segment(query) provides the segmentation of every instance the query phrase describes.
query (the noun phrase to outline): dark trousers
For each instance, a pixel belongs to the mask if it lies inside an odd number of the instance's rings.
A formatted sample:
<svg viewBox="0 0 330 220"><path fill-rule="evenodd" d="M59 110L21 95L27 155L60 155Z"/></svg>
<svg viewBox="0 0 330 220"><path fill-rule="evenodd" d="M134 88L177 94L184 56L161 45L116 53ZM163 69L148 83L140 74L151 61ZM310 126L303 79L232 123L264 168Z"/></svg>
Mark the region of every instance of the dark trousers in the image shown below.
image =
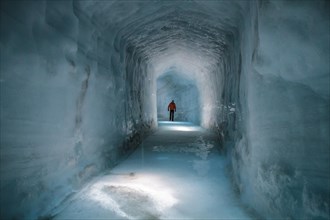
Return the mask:
<svg viewBox="0 0 330 220"><path fill-rule="evenodd" d="M170 110L170 114L169 119L170 121L174 121L174 110Z"/></svg>

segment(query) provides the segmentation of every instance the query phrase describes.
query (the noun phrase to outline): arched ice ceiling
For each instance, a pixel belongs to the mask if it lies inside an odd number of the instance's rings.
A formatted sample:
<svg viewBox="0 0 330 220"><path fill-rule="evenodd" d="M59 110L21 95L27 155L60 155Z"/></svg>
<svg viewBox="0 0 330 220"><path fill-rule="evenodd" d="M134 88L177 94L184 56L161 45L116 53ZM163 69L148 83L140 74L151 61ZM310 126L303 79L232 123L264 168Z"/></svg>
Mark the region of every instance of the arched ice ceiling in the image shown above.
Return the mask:
<svg viewBox="0 0 330 220"><path fill-rule="evenodd" d="M248 1L78 1L74 3L75 9L81 11L87 16L92 19L97 26L106 33L113 42L115 48L119 51L123 48L138 55L142 61L153 64L162 63L166 66L159 66L157 72L161 72L175 61L180 61L184 68L192 69L201 71L204 68L208 69L217 64L226 51L228 42L238 35L239 26L248 5ZM159 60L166 61L168 62L159 62Z"/></svg>
<svg viewBox="0 0 330 220"><path fill-rule="evenodd" d="M133 67L129 70L134 71L141 65L147 66L146 71L155 84L158 77L170 69L174 69L188 79L196 81L196 85L199 91L202 102L202 125L207 127L214 119L217 110L216 101L221 95L221 89L225 79L224 74L231 74L235 69L237 56L231 56L239 51L239 40L244 19L250 4L248 1L139 1L74 1L74 9L81 20L87 18L104 36L124 61L126 66ZM155 108L152 112L156 113L156 99L152 103ZM154 85L152 89L152 95L157 91ZM127 53L132 56L127 60Z"/></svg>

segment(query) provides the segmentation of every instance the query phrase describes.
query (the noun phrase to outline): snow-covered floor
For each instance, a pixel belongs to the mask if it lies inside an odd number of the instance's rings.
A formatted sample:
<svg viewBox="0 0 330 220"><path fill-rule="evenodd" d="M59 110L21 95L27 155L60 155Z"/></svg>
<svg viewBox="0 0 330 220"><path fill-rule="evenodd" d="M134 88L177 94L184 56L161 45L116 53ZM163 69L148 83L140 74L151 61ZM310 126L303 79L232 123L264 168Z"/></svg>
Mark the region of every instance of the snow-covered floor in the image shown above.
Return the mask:
<svg viewBox="0 0 330 220"><path fill-rule="evenodd" d="M252 219L241 205L231 186L226 170L225 157L220 154L216 145L216 137L199 127L188 123L178 122L159 122L159 129L147 138L131 156L106 174L95 179L83 189L56 215L55 219Z"/></svg>

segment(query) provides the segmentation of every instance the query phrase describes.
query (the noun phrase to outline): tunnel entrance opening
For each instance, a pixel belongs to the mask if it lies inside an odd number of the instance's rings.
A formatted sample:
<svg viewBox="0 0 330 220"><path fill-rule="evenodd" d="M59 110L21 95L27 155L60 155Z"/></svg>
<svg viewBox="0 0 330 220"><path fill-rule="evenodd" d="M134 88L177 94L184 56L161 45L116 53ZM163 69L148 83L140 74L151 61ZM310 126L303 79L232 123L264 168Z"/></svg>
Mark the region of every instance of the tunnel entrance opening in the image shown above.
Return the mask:
<svg viewBox="0 0 330 220"><path fill-rule="evenodd" d="M199 91L194 80L185 77L181 74L174 70L169 70L157 78L157 115L158 121L169 121L168 105L173 99L176 104L176 111L174 115L174 121L178 122L190 122L196 125L200 125L200 110Z"/></svg>

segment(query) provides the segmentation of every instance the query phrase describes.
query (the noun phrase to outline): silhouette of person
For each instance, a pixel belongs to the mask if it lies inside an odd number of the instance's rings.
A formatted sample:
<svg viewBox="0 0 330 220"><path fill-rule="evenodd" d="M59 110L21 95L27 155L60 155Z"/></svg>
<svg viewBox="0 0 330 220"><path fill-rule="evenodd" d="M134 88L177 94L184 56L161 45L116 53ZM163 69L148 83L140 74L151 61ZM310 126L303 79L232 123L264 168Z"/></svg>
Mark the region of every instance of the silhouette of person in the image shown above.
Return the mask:
<svg viewBox="0 0 330 220"><path fill-rule="evenodd" d="M170 119L170 121L174 121L174 112L176 112L176 103L175 105L174 101L173 99L171 103L169 103L168 107L168 111L170 111L169 121Z"/></svg>

